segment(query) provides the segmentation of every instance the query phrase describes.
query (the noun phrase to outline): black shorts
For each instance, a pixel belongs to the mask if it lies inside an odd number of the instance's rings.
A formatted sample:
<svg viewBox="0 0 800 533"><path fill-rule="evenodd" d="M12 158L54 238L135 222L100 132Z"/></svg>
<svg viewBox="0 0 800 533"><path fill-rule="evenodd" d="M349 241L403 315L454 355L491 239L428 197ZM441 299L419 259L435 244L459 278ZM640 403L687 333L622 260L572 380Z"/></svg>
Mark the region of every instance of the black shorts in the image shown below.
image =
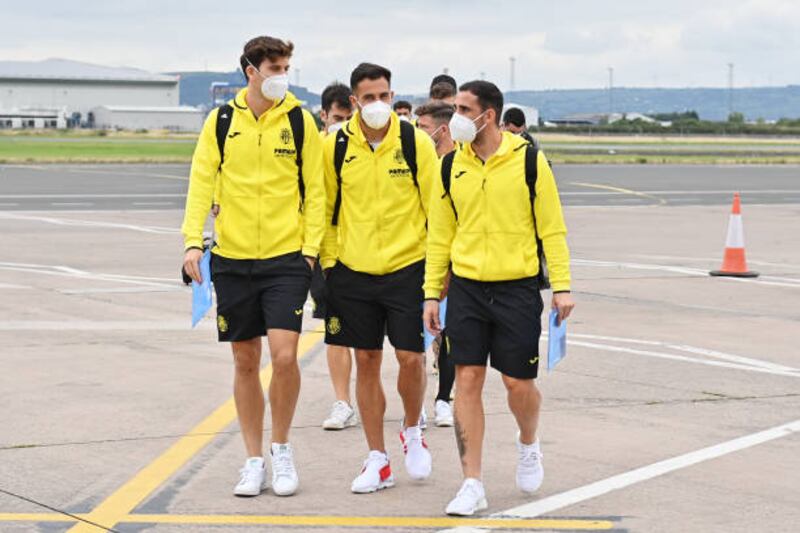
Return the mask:
<svg viewBox="0 0 800 533"><path fill-rule="evenodd" d="M212 254L212 276L217 298L217 321L219 341L242 341L264 336L269 329L281 329L301 332L304 305L307 298L311 277L311 268L299 251L263 260L243 260L229 259Z"/></svg>
<svg viewBox="0 0 800 533"><path fill-rule="evenodd" d="M313 318L318 319L324 319L326 316L327 305L326 307L326 298L325 279L320 264L319 260L317 260L312 275L310 291L314 306L313 311Z"/></svg>
<svg viewBox="0 0 800 533"><path fill-rule="evenodd" d="M539 339L541 335L541 318L543 302L535 277L509 281L491 282L480 282L459 277L454 274L451 279L448 295L446 338L451 358L456 365L476 365L485 366L490 355L491 366L507 376L522 379L537 378L539 358Z"/></svg>
<svg viewBox="0 0 800 533"><path fill-rule="evenodd" d="M388 335L390 342L396 349L422 353L424 349L422 316L424 261L420 261L392 273L379 276L354 271L339 262L330 270L326 281L327 295L326 344L337 345L369 350L382 349L384 334Z"/></svg>

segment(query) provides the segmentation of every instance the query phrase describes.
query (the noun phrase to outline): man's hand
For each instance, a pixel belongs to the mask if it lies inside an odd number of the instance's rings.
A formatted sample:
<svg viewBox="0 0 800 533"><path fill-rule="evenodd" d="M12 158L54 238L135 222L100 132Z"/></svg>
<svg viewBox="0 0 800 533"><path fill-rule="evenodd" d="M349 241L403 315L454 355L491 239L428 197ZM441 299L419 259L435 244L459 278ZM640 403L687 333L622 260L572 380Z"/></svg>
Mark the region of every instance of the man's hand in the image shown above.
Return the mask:
<svg viewBox="0 0 800 533"><path fill-rule="evenodd" d="M438 335L441 331L441 327L439 315L439 301L435 300L426 300L424 304L423 321L425 328L434 335Z"/></svg>
<svg viewBox="0 0 800 533"><path fill-rule="evenodd" d="M202 283L202 279L200 271L200 261L203 255L203 250L196 248L191 248L185 251L183 264L183 268L190 278L198 283Z"/></svg>
<svg viewBox="0 0 800 533"><path fill-rule="evenodd" d="M308 256L304 256L304 258L308 264L311 270L313 271L314 269L315 264L316 260L315 258Z"/></svg>
<svg viewBox="0 0 800 533"><path fill-rule="evenodd" d="M553 294L552 303L552 308L557 310L558 314L558 325L564 320L568 318L575 306L575 304L571 294L567 292Z"/></svg>

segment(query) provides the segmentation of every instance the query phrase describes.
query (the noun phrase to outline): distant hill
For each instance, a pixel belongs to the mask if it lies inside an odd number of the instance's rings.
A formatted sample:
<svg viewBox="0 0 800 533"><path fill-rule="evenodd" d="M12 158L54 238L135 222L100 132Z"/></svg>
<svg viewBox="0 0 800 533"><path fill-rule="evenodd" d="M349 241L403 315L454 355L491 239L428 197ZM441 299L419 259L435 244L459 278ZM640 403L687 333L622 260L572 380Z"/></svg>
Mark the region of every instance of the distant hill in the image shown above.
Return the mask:
<svg viewBox="0 0 800 533"><path fill-rule="evenodd" d="M726 120L729 112L728 101L728 90L723 88L676 88L672 89L646 88L615 88L613 92L614 112L664 113L696 110L701 119L717 121ZM596 89L578 90L517 91L505 94L507 101L538 108L544 119L558 118L577 113L606 113L609 109L609 90ZM800 84L784 87L741 88L733 90L733 109L743 114L749 121L761 118L768 120L800 117Z"/></svg>
<svg viewBox="0 0 800 533"><path fill-rule="evenodd" d="M695 110L701 119L719 121L726 120L728 115L728 91L724 88L627 88L622 87L613 89L614 112L666 113ZM537 91L515 91L505 93L506 101L538 108L543 119L555 119L578 113L606 113L609 109L609 95L607 89L556 89ZM776 120L782 118L800 118L800 85L791 85L784 87L735 88L733 95L733 106L735 111L743 113L747 120ZM244 85L240 71L226 72L182 72L170 73L180 76L180 105L210 106L209 86L215 81ZM290 85L290 90L312 108L320 104L320 96L304 87ZM421 95L397 95L397 99L420 100Z"/></svg>
<svg viewBox="0 0 800 533"><path fill-rule="evenodd" d="M211 107L210 87L212 82L226 82L236 85L244 85L243 75L238 71L231 72L176 72L171 74L180 75L180 105ZM304 87L290 85L290 91L301 100L306 101L308 106L312 107L320 104L320 96L309 91Z"/></svg>
<svg viewBox="0 0 800 533"><path fill-rule="evenodd" d="M728 116L728 90L723 88L615 88L613 94L615 112L665 113L695 110L703 120L724 121ZM556 89L537 91L515 91L505 93L506 102L535 107L543 119L555 119L578 113L607 113L609 109L609 94L607 89ZM734 90L733 107L735 111L743 113L747 120L765 119L774 120L782 118L800 118L800 84L783 87L743 88ZM416 100L420 95L397 95L397 99Z"/></svg>

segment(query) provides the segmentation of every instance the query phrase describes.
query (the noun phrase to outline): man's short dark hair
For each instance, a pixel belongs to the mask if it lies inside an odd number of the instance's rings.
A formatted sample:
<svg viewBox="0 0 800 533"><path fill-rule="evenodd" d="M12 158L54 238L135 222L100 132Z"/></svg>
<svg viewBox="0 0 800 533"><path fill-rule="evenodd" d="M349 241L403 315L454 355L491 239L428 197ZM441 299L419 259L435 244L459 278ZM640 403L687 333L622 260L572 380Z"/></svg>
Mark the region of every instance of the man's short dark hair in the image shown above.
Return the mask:
<svg viewBox="0 0 800 533"><path fill-rule="evenodd" d="M442 100L448 98L454 97L457 91L456 87L452 85L447 82L439 82L431 87L429 94L429 98L433 100Z"/></svg>
<svg viewBox="0 0 800 533"><path fill-rule="evenodd" d="M452 105L442 102L430 102L416 108L416 114L418 117L429 116L438 124L449 122L455 111L454 107Z"/></svg>
<svg viewBox="0 0 800 533"><path fill-rule="evenodd" d="M409 102L405 100L397 100L393 105L393 110L396 111L399 109L408 109L410 113L412 109L412 104Z"/></svg>
<svg viewBox="0 0 800 533"><path fill-rule="evenodd" d="M453 91L454 96L457 89L457 85L456 81L453 77L446 74L441 74L434 77L431 82L430 87L431 91L437 84L445 83L451 86Z"/></svg>
<svg viewBox="0 0 800 533"><path fill-rule="evenodd" d="M374 80L385 78L391 86L391 72L386 68L376 64L368 63L361 63L352 71L350 79L350 86L352 91L355 91L358 84L365 79Z"/></svg>
<svg viewBox="0 0 800 533"><path fill-rule="evenodd" d="M503 95L497 86L490 82L482 80L474 80L466 83L460 86L459 90L472 93L477 97L480 106L483 112L490 108L494 109L496 113L496 122L499 126L503 105Z"/></svg>
<svg viewBox="0 0 800 533"><path fill-rule="evenodd" d="M324 111L329 112L334 103L341 108L349 110L353 108L349 98L352 93L349 87L339 82L334 82L327 86L323 91L321 95L321 106Z"/></svg>
<svg viewBox="0 0 800 533"><path fill-rule="evenodd" d="M505 112L502 118L502 122L508 124L512 124L517 127L524 127L526 123L525 115L522 109L515 107L509 107Z"/></svg>
<svg viewBox="0 0 800 533"><path fill-rule="evenodd" d="M257 70L265 59L274 60L281 57L291 57L294 47L293 42L283 40L268 36L259 36L248 41L244 46L243 52L240 58L240 64L243 73L246 72L246 67L251 63Z"/></svg>

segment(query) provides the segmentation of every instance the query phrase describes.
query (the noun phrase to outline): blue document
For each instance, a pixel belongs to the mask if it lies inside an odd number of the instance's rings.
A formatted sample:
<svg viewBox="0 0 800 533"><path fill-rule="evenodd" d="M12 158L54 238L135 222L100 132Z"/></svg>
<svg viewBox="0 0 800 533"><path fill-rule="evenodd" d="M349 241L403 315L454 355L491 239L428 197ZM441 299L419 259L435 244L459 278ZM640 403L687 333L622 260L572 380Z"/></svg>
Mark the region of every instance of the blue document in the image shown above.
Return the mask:
<svg viewBox="0 0 800 533"><path fill-rule="evenodd" d="M552 371L555 367L566 355L566 320L562 321L558 326L558 312L552 309L549 318L548 347L548 358L547 367L548 371Z"/></svg>
<svg viewBox="0 0 800 533"><path fill-rule="evenodd" d="M439 309L440 323L443 330L445 326L447 303L447 299L446 297L440 302ZM433 341L434 337L427 329L423 327L424 335L424 347L426 351L429 348Z"/></svg>
<svg viewBox="0 0 800 533"><path fill-rule="evenodd" d="M211 252L207 249L204 253L199 263L202 283L198 283L192 280L192 327L194 328L197 324L207 313L212 306L212 291L210 265L211 256Z"/></svg>

